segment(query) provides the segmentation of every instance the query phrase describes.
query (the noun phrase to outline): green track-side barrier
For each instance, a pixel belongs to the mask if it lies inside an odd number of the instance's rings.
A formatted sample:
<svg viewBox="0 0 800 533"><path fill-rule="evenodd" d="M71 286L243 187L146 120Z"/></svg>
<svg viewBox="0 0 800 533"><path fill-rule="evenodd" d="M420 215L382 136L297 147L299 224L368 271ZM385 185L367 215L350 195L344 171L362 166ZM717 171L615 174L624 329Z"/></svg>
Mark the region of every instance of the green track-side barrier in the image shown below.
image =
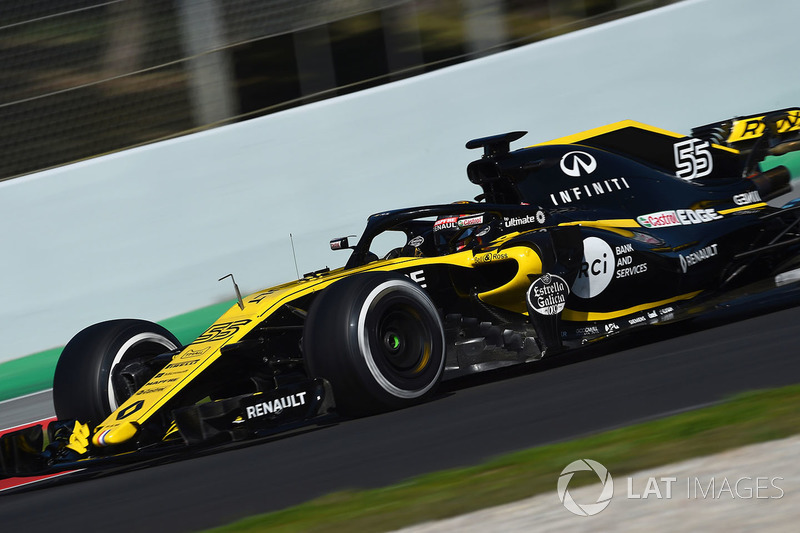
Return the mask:
<svg viewBox="0 0 800 533"><path fill-rule="evenodd" d="M0 364L0 401L51 388L56 363L63 347L58 347ZM183 344L187 344L198 336L221 315L236 302L227 301L158 322L171 331Z"/></svg>

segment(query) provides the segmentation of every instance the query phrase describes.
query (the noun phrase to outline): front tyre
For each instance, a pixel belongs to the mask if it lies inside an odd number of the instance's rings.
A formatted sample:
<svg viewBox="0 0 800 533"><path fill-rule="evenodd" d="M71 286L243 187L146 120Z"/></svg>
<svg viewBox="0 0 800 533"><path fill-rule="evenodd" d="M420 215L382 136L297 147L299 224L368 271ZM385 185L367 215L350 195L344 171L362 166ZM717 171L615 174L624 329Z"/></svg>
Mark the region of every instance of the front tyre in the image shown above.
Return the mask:
<svg viewBox="0 0 800 533"><path fill-rule="evenodd" d="M444 368L445 348L443 328L439 314L429 297L418 285L402 275L379 272L358 275L343 279L327 288L312 304L305 327L303 345L306 368L309 376L325 378L331 383L338 411L346 416L360 416L414 404L429 396L440 379Z"/></svg>
<svg viewBox="0 0 800 533"><path fill-rule="evenodd" d="M131 395L131 391L123 389L115 378L121 367L120 363L129 363L136 360L144 362L158 355L176 350L181 346L176 337L160 325L148 321L133 319L121 319L103 322L87 327L72 338L63 350L56 366L53 387L53 398L56 414L59 419L76 419L82 422L100 423Z"/></svg>

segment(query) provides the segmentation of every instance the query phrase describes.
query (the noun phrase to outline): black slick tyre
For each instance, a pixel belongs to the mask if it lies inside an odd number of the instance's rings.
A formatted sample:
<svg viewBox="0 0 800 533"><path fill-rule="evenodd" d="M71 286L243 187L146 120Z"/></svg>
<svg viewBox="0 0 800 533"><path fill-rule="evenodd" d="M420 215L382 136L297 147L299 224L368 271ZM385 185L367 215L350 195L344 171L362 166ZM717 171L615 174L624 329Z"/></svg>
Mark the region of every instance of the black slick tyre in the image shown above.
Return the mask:
<svg viewBox="0 0 800 533"><path fill-rule="evenodd" d="M439 381L444 368L445 348L443 328L439 313L425 291L407 277L393 273L378 272L356 275L334 283L317 297L310 309L304 332L303 346L306 369L310 376L325 378L331 383L338 412L346 416L360 416L403 407L419 402L430 395Z"/></svg>
<svg viewBox="0 0 800 533"><path fill-rule="evenodd" d="M120 319L103 322L87 327L72 338L62 352L55 370L53 388L53 398L56 414L59 419L76 419L82 422L100 423L131 395L115 385L114 375L120 370L118 364L135 360L143 361L180 348L180 343L174 335L160 325L148 321L133 319Z"/></svg>

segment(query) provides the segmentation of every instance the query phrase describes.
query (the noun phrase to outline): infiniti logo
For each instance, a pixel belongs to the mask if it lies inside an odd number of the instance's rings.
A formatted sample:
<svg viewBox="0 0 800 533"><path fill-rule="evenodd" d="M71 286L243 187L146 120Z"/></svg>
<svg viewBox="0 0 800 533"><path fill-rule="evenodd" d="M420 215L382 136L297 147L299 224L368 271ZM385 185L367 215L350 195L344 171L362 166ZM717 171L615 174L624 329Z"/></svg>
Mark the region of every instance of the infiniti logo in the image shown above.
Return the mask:
<svg viewBox="0 0 800 533"><path fill-rule="evenodd" d="M567 175L573 177L580 177L582 173L587 175L592 173L597 167L597 162L591 154L580 151L573 151L567 153L561 158L560 165L562 171Z"/></svg>

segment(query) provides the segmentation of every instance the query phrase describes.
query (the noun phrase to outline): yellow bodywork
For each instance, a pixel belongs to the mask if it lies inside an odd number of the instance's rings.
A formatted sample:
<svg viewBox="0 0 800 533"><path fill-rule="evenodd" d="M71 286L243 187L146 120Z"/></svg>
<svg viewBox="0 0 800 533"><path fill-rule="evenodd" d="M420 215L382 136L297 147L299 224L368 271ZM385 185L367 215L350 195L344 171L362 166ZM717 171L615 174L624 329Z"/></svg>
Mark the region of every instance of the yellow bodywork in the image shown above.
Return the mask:
<svg viewBox="0 0 800 533"><path fill-rule="evenodd" d="M90 434L90 430L87 424L81 424L80 422L76 421L73 428L73 431L69 438L69 441L66 447L80 454L86 453L89 441L88 440Z"/></svg>
<svg viewBox="0 0 800 533"><path fill-rule="evenodd" d="M515 246L504 249L500 252L493 252L479 253L474 256L473 261L478 264L484 264L502 261L515 260L519 266L515 276L507 283L495 289L479 294L481 300L495 306L519 313L527 313L524 294L532 282L528 275L542 272L542 263L537 253L529 247L523 246Z"/></svg>
<svg viewBox="0 0 800 533"><path fill-rule="evenodd" d="M238 341L284 304L323 289L341 278L369 271L391 271L408 268L423 268L427 265L449 265L468 268L498 261L516 261L520 267L515 277L502 287L480 294L479 297L491 304L518 312L525 312L524 293L530 282L528 274L541 273L541 262L534 251L524 246L517 246L498 251L480 252L466 251L442 257L422 258L401 258L373 262L361 267L347 270L341 269L305 278L251 294L243 299L244 308L234 305L193 342L185 347L153 378L129 398L101 424L96 427L91 441L97 446L108 446L123 443L135 437L141 425L220 357L222 347Z"/></svg>
<svg viewBox="0 0 800 533"><path fill-rule="evenodd" d="M766 127L762 121L766 115L738 119L734 121L727 141L733 143L760 138L764 133ZM800 109L794 109L787 112L785 119L778 120L776 125L778 133L783 133L800 130Z"/></svg>

